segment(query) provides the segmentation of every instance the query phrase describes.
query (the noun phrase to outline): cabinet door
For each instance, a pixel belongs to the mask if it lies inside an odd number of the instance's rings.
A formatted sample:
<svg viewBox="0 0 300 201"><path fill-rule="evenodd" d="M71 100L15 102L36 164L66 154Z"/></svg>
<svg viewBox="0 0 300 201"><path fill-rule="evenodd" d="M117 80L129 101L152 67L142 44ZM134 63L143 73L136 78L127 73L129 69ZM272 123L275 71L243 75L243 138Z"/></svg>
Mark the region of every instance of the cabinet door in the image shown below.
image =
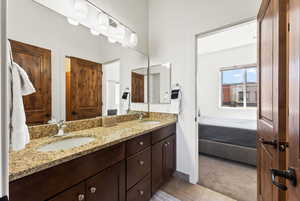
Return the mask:
<svg viewBox="0 0 300 201"><path fill-rule="evenodd" d="M125 164L126 163L122 162L114 166L103 171L97 175L86 181L86 200L89 201L125 201L125 196L126 192L125 187Z"/></svg>
<svg viewBox="0 0 300 201"><path fill-rule="evenodd" d="M172 135L166 139L152 146L152 194L153 194L170 178L173 174L176 168L176 135Z"/></svg>
<svg viewBox="0 0 300 201"><path fill-rule="evenodd" d="M163 152L165 145L165 141L160 141L162 142L157 143L152 146L152 187L152 194L154 194L161 186L164 182L164 165L163 161L164 159L163 155L164 151Z"/></svg>
<svg viewBox="0 0 300 201"><path fill-rule="evenodd" d="M163 152L164 151L163 155L164 157L164 176L167 181L173 174L176 168L176 136L174 135L170 137L165 141Z"/></svg>
<svg viewBox="0 0 300 201"><path fill-rule="evenodd" d="M79 184L62 193L61 193L52 199L48 200L51 201L86 201L85 194L85 185L86 184L82 183L80 184Z"/></svg>

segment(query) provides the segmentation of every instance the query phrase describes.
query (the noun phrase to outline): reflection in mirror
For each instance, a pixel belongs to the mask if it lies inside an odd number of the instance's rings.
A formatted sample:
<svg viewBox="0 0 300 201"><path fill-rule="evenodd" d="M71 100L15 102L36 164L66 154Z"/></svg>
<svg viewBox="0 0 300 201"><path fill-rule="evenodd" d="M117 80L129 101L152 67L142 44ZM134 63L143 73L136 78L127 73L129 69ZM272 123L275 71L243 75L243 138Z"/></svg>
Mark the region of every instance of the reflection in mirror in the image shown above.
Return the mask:
<svg viewBox="0 0 300 201"><path fill-rule="evenodd" d="M25 70L36 90L36 93L24 97L24 102L27 124L32 125L54 123L64 120L68 121L92 118L109 115L118 115L127 114L129 109L136 111L148 111L147 98L147 85L144 85L144 99L137 102L142 104L136 104L132 103L129 108L127 100L122 99L122 94L127 91L131 92L131 76L132 70L138 67L148 67L148 56L117 41L113 43L104 35L92 35L90 28L82 24L78 26L74 26L68 23L63 13L65 10L56 10L56 6L60 8L57 2L64 2L62 1L55 1L56 3L47 0L39 1L24 0L24 2L12 1L9 7L9 19L16 23L9 23L8 32L8 36L11 40L12 49L14 61L17 63ZM35 15L26 15L23 13L35 13Z"/></svg>
<svg viewBox="0 0 300 201"><path fill-rule="evenodd" d="M147 103L147 92L148 86L147 88L148 79L147 81L148 68L138 68L140 69L136 69L132 70L131 75L131 90L132 102L135 103Z"/></svg>
<svg viewBox="0 0 300 201"><path fill-rule="evenodd" d="M165 63L167 64L162 64L150 66L149 69L149 103L152 104L169 104L170 102L171 81L171 64L169 63Z"/></svg>

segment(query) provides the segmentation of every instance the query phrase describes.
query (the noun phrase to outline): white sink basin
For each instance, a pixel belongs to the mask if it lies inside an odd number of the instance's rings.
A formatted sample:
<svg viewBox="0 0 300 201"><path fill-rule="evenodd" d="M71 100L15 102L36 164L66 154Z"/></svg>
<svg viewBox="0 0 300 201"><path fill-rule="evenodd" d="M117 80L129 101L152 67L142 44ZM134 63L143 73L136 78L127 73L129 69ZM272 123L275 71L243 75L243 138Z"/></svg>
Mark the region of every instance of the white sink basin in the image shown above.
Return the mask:
<svg viewBox="0 0 300 201"><path fill-rule="evenodd" d="M89 143L94 141L95 139L96 138L88 137L75 137L77 138L73 138L63 139L59 141L55 142L45 145L42 146L37 149L38 151L42 152L57 151L61 150L65 150L81 146Z"/></svg>
<svg viewBox="0 0 300 201"><path fill-rule="evenodd" d="M152 125L160 124L162 122L157 121L147 120L143 120L142 122L143 124Z"/></svg>

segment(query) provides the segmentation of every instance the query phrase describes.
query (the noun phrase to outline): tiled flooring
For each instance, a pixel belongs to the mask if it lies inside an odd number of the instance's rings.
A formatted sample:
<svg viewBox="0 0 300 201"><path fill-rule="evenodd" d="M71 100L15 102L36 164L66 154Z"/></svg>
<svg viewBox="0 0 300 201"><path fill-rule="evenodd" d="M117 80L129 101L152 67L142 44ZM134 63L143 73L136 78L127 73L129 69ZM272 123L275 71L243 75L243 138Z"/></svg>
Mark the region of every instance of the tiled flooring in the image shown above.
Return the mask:
<svg viewBox="0 0 300 201"><path fill-rule="evenodd" d="M193 185L186 182L177 178L173 178L170 182L165 185L161 190L171 195L172 195L181 201L237 201L221 194L208 189L199 185Z"/></svg>

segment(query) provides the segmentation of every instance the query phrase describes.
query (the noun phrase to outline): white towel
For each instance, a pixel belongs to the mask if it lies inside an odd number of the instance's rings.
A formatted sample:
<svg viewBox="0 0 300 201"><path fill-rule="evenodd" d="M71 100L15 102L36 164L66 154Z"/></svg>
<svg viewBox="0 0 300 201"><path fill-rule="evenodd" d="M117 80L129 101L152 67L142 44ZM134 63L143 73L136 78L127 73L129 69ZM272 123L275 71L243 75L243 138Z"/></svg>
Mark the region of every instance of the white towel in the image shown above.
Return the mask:
<svg viewBox="0 0 300 201"><path fill-rule="evenodd" d="M28 144L30 139L29 134L28 128L26 124L26 118L23 101L23 96L31 94L35 92L35 90L27 74L21 66L12 61L12 56L9 61L10 75L9 77L10 81L10 89L11 87L10 96L10 131L11 149L14 151L20 150L25 148L26 144ZM10 44L9 47L10 50Z"/></svg>

